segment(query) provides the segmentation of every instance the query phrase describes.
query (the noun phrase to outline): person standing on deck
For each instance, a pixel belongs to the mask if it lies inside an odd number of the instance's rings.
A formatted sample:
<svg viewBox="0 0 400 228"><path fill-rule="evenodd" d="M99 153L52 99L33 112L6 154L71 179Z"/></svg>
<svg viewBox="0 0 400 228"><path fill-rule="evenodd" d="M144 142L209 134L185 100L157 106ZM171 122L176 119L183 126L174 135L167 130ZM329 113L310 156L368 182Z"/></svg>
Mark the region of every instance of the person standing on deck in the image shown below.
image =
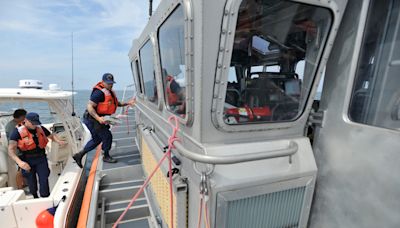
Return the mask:
<svg viewBox="0 0 400 228"><path fill-rule="evenodd" d="M74 159L79 167L83 168L82 162L82 158L85 154L94 149L102 142L102 150L104 154L103 161L110 163L115 163L118 161L111 157L109 153L112 143L112 135L109 129L110 127L107 121L105 121L104 116L115 114L117 107L120 107L134 104L135 100L133 99L128 102L119 102L112 88L115 82L112 73L105 73L102 78L102 81L99 82L94 86L85 112L83 121L90 131L92 136L92 138L85 146L83 150L73 156Z"/></svg>
<svg viewBox="0 0 400 228"><path fill-rule="evenodd" d="M45 149L49 138L61 145L65 145L67 143L60 140L54 135L49 132L46 128L42 126L37 113L31 112L26 115L24 123L20 126L12 131L10 137L8 151L9 156L13 159L22 170L23 176L27 178L30 192L35 198L38 198L37 189L38 191L37 182L37 174L39 178L40 189L39 191L41 197L46 197L50 195L48 179L50 172ZM18 148L22 154L19 158L16 154Z"/></svg>

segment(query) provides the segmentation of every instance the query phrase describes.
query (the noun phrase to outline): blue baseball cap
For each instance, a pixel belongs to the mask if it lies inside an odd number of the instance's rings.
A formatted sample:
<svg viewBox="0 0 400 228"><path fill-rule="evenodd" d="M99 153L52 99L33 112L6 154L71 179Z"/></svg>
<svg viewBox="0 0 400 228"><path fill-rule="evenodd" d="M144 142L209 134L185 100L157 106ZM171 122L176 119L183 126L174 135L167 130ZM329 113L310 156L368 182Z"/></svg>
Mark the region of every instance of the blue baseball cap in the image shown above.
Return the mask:
<svg viewBox="0 0 400 228"><path fill-rule="evenodd" d="M41 123L39 119L39 115L38 114L34 112L31 112L27 114L25 118L30 121L33 125L41 125Z"/></svg>
<svg viewBox="0 0 400 228"><path fill-rule="evenodd" d="M105 73L102 78L103 81L108 84L112 84L116 83L114 80L114 78L112 74L110 73Z"/></svg>

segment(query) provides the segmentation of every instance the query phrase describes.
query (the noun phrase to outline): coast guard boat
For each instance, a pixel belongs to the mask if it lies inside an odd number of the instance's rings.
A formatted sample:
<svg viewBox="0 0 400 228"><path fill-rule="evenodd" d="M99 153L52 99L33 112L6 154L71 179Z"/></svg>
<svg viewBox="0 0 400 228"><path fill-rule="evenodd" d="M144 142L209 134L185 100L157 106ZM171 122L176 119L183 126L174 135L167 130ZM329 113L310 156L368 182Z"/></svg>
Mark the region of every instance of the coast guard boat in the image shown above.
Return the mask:
<svg viewBox="0 0 400 228"><path fill-rule="evenodd" d="M135 145L133 154L140 154L141 164L100 171L99 179L93 183L94 197L89 208L90 215L85 223L87 227L204 227L226 228L263 227L400 227L400 203L394 199L400 198L399 160L400 132L399 51L400 1L392 0L299 0L293 1L271 0L231 0L219 1L163 0L139 37L134 40L129 55L137 96L135 111ZM320 89L320 101L313 100Z"/></svg>
<svg viewBox="0 0 400 228"><path fill-rule="evenodd" d="M129 56L137 93L135 111L136 141L142 164L130 172L131 182L112 182L111 171L99 183L99 202L92 207L101 217L91 216L89 226L150 227L212 227L216 228L273 227L400 227L400 221L400 184L399 174L400 122L399 57L400 0L298 0L294 1L272 0L229 0L219 1L163 0L139 37L133 41ZM107 196L128 190L132 188L130 197L122 197L108 200ZM322 77L324 77L320 102L313 101ZM143 179L134 179L136 175L143 175ZM127 175L127 169L119 174Z"/></svg>
<svg viewBox="0 0 400 228"><path fill-rule="evenodd" d="M272 227L400 227L400 221L400 184L399 174L400 122L399 57L400 0L222 0L162 0L138 39L133 40L129 55L137 95L135 109L121 112L122 124L113 127L114 148L111 154L120 160L115 164L103 163L97 150L91 164L78 217L66 221L65 227L204 227L225 228ZM319 87L322 91L320 101L314 100Z"/></svg>

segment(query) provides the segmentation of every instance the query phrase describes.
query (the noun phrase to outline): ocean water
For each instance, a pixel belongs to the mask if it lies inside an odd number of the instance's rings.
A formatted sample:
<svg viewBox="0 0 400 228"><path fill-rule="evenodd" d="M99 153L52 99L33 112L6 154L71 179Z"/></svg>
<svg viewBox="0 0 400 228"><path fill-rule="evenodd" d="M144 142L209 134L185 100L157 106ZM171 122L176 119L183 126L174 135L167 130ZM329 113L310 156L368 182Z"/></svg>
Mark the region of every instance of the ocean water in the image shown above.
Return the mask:
<svg viewBox="0 0 400 228"><path fill-rule="evenodd" d="M29 112L37 112L39 115L42 123L50 123L54 122L54 120L50 113L50 110L46 102L26 102L22 103L18 102L4 102L0 104L0 113L10 113L12 114L14 110L19 108L23 108ZM74 103L75 111L76 115L82 118L82 116L85 110L91 94L91 90L77 90L74 96ZM127 90L126 95L124 101L126 101L133 97L133 90ZM123 91L115 91L119 100L122 101Z"/></svg>

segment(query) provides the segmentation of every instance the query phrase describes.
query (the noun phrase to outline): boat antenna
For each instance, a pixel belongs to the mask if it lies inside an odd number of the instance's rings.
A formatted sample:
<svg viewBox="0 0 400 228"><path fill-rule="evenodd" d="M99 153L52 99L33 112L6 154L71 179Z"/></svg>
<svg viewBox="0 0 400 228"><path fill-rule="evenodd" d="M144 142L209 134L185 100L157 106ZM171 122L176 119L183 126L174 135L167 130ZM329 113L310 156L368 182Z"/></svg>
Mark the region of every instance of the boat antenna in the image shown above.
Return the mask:
<svg viewBox="0 0 400 228"><path fill-rule="evenodd" d="M74 116L76 115L75 111L74 102L74 53L73 36L73 32L71 32L71 47L72 59L71 63L72 61L72 65L71 68L72 66L71 84L72 100L72 111L71 115Z"/></svg>
<svg viewBox="0 0 400 228"><path fill-rule="evenodd" d="M149 0L149 19L152 15L152 12L153 0Z"/></svg>

